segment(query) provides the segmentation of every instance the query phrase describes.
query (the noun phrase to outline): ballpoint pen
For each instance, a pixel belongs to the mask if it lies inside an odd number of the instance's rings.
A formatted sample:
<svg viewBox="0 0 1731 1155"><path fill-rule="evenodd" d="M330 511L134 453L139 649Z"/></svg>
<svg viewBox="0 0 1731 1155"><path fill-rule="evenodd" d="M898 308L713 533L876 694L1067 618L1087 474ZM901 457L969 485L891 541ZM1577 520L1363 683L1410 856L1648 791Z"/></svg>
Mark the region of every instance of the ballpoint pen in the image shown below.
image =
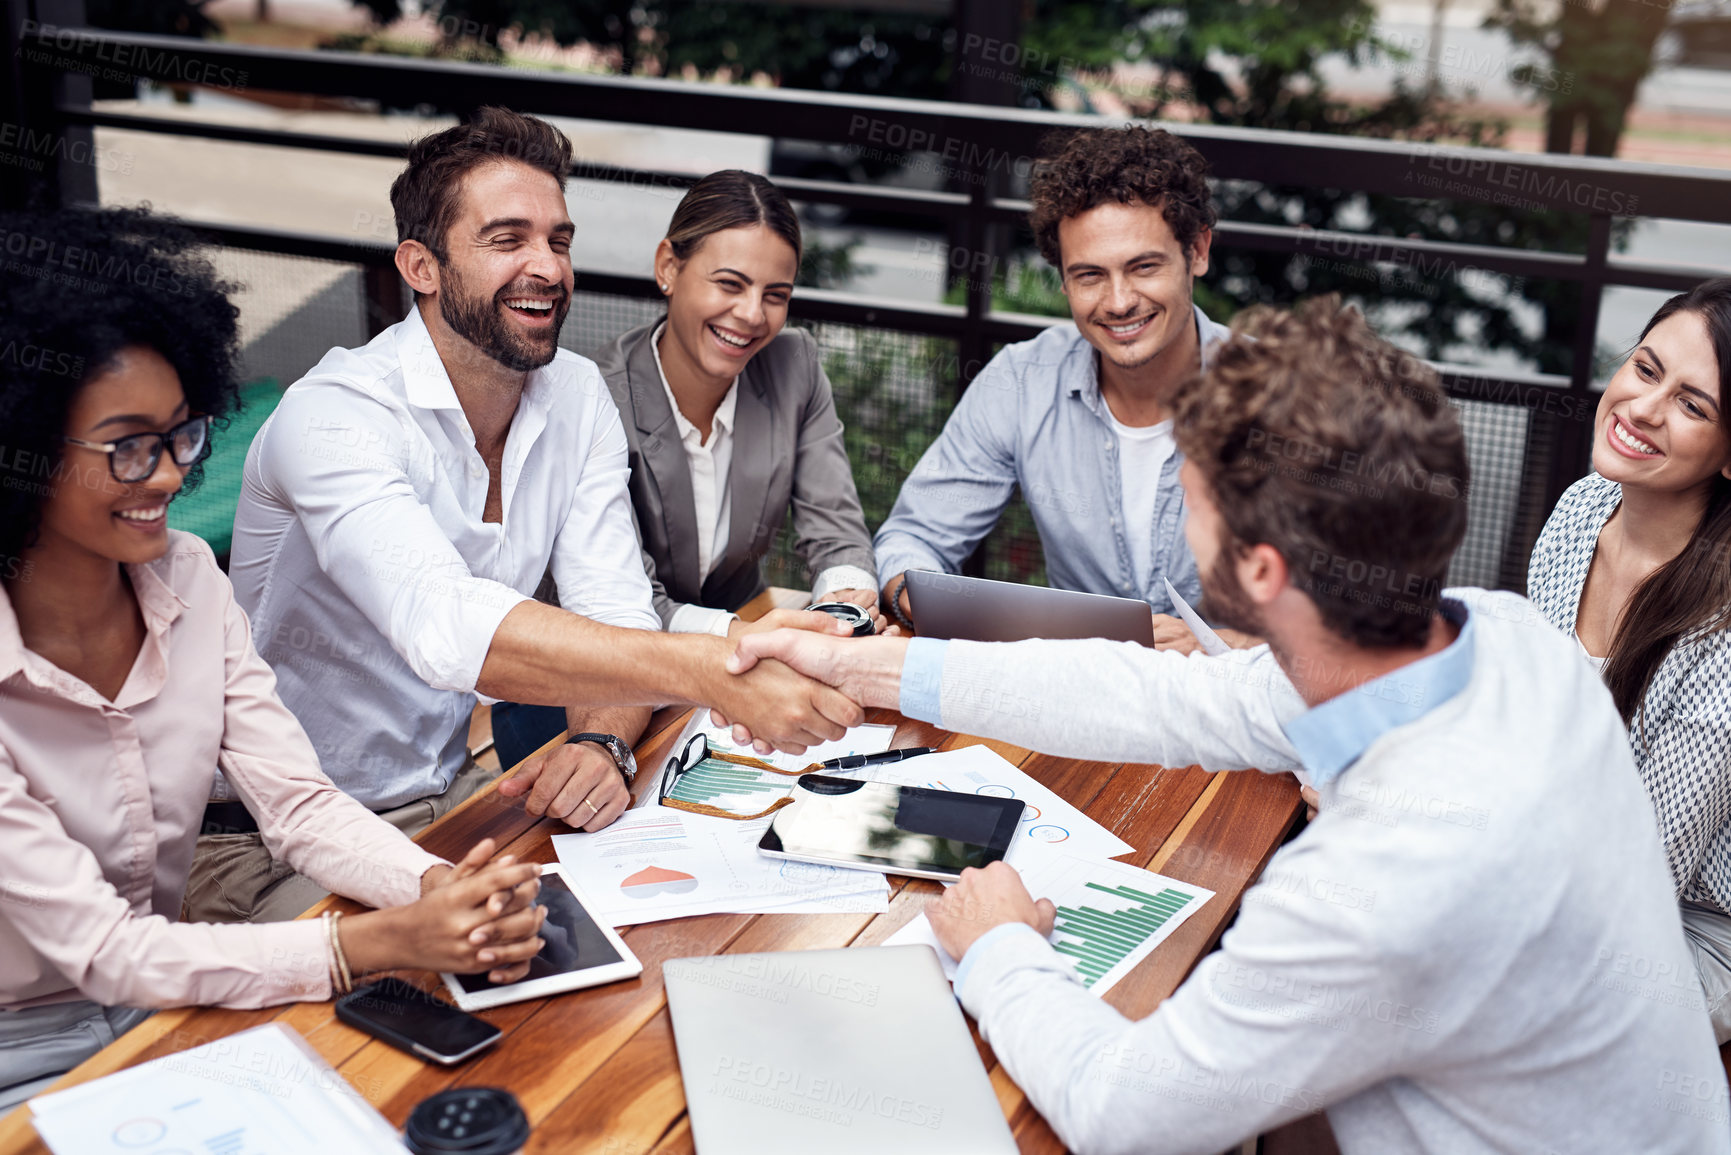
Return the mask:
<svg viewBox="0 0 1731 1155"><path fill-rule="evenodd" d="M927 747L912 747L869 754L854 754L826 760L816 764L825 769L856 769L864 767L897 762L902 760L935 752L937 748Z"/></svg>

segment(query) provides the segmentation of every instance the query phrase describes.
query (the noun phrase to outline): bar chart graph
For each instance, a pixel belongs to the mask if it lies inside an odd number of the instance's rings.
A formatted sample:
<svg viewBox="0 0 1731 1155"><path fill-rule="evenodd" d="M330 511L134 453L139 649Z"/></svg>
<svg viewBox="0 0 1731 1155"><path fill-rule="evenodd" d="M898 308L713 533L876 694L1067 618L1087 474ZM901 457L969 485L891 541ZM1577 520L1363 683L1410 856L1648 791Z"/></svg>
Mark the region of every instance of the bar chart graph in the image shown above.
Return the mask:
<svg viewBox="0 0 1731 1155"><path fill-rule="evenodd" d="M1093 995L1101 996L1130 972L1189 917L1214 897L1214 892L1120 862L1050 854L1024 865L1022 878L1032 897L1051 899L1057 910L1050 941L1055 952L1070 962L1077 978ZM923 943L936 949L947 978L955 980L957 964L945 951L922 913L886 939L884 945Z"/></svg>
<svg viewBox="0 0 1731 1155"><path fill-rule="evenodd" d="M1165 887L1154 893L1128 885L1108 886L1091 880L1083 884L1091 900L1077 906L1058 906L1053 939L1054 949L1075 959L1075 968L1084 985L1090 987L1119 965L1178 913L1197 900L1192 892Z"/></svg>
<svg viewBox="0 0 1731 1155"><path fill-rule="evenodd" d="M677 778L669 791L669 797L688 802L715 805L731 810L731 803L749 802L756 804L746 808L753 810L760 809L776 798L791 793L797 779L793 776L775 774L771 772L711 758L704 760Z"/></svg>

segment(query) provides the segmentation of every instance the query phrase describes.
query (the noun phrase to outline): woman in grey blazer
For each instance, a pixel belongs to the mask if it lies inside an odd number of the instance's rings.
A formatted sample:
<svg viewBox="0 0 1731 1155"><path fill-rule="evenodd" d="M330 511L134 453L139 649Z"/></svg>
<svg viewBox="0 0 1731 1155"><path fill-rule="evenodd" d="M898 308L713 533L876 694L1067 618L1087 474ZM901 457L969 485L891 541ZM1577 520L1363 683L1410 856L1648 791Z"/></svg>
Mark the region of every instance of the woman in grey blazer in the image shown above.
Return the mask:
<svg viewBox="0 0 1731 1155"><path fill-rule="evenodd" d="M733 611L766 588L759 564L791 510L796 548L811 576L814 600L850 600L878 617L876 566L827 377L810 334L784 328L801 252L800 225L785 196L766 177L727 169L704 177L683 198L655 255L655 274L669 310L663 319L623 333L595 356L621 414L629 446L630 490L658 612L669 631L729 634L742 628Z"/></svg>
<svg viewBox="0 0 1731 1155"><path fill-rule="evenodd" d="M618 407L629 446L630 491L657 612L668 631L729 635L747 627L731 612L766 588L759 565L791 509L797 549L811 574L814 600L847 600L868 609L880 633L886 624L878 610L876 566L831 393L812 337L784 327L802 247L798 220L783 194L763 176L728 169L705 176L683 197L655 254L655 273L669 310L661 320L625 332L595 355ZM565 729L565 713L559 708L500 703L491 712L500 764L509 767ZM828 616L777 609L749 628L839 628ZM550 598L550 579L536 595Z"/></svg>

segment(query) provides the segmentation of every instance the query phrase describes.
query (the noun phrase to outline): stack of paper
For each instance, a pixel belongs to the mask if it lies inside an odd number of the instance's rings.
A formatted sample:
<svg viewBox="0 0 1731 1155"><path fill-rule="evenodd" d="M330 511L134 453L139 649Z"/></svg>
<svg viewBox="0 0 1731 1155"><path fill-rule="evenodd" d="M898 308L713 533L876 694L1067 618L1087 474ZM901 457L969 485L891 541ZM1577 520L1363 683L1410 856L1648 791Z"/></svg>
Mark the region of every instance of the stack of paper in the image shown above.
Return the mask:
<svg viewBox="0 0 1731 1155"><path fill-rule="evenodd" d="M35 1129L55 1155L127 1150L173 1155L195 1152L205 1155L331 1155L338 1152L402 1152L404 1148L391 1125L289 1027L273 1022L60 1092L43 1095L30 1101Z"/></svg>

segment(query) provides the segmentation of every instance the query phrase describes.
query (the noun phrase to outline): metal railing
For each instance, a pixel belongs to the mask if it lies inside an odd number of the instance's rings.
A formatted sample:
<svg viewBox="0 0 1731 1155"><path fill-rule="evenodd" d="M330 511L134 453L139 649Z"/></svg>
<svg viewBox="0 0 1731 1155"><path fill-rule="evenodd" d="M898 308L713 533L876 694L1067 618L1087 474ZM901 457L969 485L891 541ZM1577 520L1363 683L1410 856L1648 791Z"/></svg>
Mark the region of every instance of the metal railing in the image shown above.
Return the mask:
<svg viewBox="0 0 1731 1155"><path fill-rule="evenodd" d="M951 192L777 178L794 200L928 218L970 252L993 252L991 231L1025 223L1029 205L1002 194L1007 177L1050 149L1054 132L1118 123L1103 117L889 98L544 72L456 62L278 49L103 31L52 20L79 17L80 0L4 0L12 16L5 49L14 69L5 95L24 129L89 142L99 127L368 156L403 157L405 144L100 111L90 105L90 77L202 83L465 112L489 103L545 115L896 150L936 156L950 178ZM1423 146L1409 143L1172 123L1165 126L1201 150L1217 179L1286 187L1504 204L1586 217L1586 251L1577 254L1222 221L1215 230L1215 247L1327 256L1347 262L1401 261L1431 268L1473 268L1524 278L1578 283L1582 288L1567 376L1438 364L1446 386L1459 398L1542 410L1592 411L1594 344L1603 289L1611 285L1679 291L1700 282L1706 270L1618 258L1611 251L1613 218L1631 215L1731 225L1731 173L1588 158ZM793 298L792 315L955 340L962 388L999 344L1033 336L1058 319L992 310L990 277L970 277L961 305L871 299L848 293L803 289ZM393 321L391 244L193 221L225 245L362 264L378 309L374 328ZM1557 495L1589 467L1590 422L1544 422L1530 431L1525 469L1542 468L1510 544L1524 576L1524 551ZM60 158L46 177L63 201L95 201L94 172ZM644 298L658 295L650 279L577 269L582 290ZM576 175L595 180L683 185L694 177L592 165Z"/></svg>

